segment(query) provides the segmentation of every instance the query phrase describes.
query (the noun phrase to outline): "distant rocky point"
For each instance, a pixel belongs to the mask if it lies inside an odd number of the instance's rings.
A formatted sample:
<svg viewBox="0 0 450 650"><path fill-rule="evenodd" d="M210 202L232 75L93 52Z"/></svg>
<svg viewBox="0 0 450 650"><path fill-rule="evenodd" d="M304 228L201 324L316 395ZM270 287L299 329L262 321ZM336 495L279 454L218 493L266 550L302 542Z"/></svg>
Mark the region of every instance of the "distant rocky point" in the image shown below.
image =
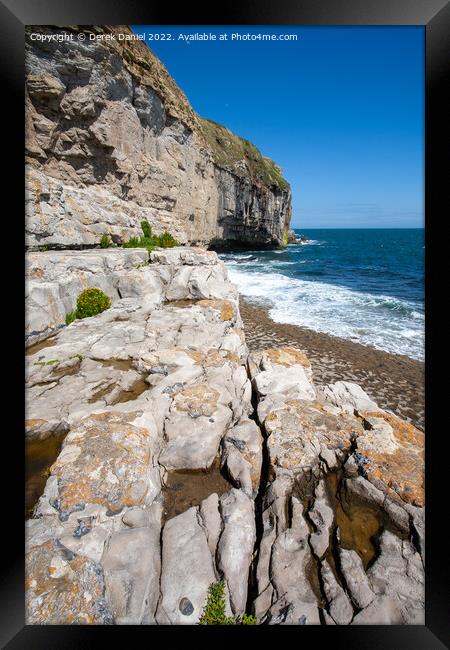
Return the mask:
<svg viewBox="0 0 450 650"><path fill-rule="evenodd" d="M310 241L307 237L303 235L297 236L297 235L294 230L290 229L289 228L287 235L287 240L288 244L301 244L306 243Z"/></svg>

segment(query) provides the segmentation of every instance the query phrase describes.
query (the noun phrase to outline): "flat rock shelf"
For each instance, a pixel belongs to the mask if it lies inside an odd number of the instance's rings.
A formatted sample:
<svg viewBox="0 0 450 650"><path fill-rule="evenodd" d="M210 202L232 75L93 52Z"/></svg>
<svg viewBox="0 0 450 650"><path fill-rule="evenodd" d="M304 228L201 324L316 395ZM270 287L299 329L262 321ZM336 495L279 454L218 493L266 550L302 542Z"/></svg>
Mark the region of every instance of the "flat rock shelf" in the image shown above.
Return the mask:
<svg viewBox="0 0 450 650"><path fill-rule="evenodd" d="M424 433L349 380L324 381L303 347L276 340L248 351L246 335L254 336L249 319L241 317L239 296L217 254L194 246L148 251L141 249L32 252L27 261L26 431L28 456L26 531L26 619L29 624L199 624L210 584L224 580L225 613L239 622L245 613L254 615L259 625L309 624L424 624ZM111 307L99 315L65 324L65 315L74 308L77 293L87 286L100 286L111 299Z"/></svg>

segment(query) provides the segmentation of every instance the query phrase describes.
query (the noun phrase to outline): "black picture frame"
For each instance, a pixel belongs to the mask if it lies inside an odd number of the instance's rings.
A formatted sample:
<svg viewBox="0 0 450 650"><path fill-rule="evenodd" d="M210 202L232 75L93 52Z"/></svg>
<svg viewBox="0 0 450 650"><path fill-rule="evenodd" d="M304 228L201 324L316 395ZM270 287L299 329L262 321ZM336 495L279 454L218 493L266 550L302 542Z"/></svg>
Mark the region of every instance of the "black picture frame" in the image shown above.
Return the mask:
<svg viewBox="0 0 450 650"><path fill-rule="evenodd" d="M4 251L9 254L8 267L4 261L3 304L7 317L17 318L17 326L7 327L6 350L12 357L8 362L8 388L4 393L2 467L4 471L2 537L5 544L2 559L0 643L10 649L29 648L40 649L92 647L113 634L112 640L130 645L138 633L147 645L155 641L156 628L125 626L24 626L24 608L23 445L23 295L24 261L18 244L23 236L23 188L24 26L36 24L62 25L73 24L184 24L199 25L218 24L373 25L425 25L426 53L425 157L426 165L425 213L426 217L426 470L427 510L426 591L426 622L424 626L370 626L281 628L276 631L262 632L262 628L238 634L274 634L270 641L283 642L286 630L296 633L299 643L327 643L348 648L411 649L437 650L449 646L448 575L445 549L446 539L445 481L448 463L442 449L442 438L448 435L445 387L436 380L440 364L445 371L442 352L445 348L445 320L439 313L442 298L437 287L446 259L447 243L440 230L441 220L445 222L445 198L448 194L448 123L450 115L444 97L450 64L450 3L446 0L286 0L243 0L220 7L215 14L205 6L140 4L137 0L63 0L0 0L0 62L3 96L2 103L6 109L2 131L3 159L6 163L2 228ZM199 634L213 635L218 633L196 626L182 629L185 641L196 641ZM221 630L220 635L237 634L238 627ZM158 633L168 634L168 628L160 628Z"/></svg>

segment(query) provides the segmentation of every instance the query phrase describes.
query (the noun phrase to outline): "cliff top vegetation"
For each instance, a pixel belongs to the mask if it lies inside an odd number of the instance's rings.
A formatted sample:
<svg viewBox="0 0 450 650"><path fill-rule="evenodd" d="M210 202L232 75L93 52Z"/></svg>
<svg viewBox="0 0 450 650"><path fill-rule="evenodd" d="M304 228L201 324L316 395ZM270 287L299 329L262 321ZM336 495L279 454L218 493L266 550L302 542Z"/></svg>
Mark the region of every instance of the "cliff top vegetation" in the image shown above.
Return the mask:
<svg viewBox="0 0 450 650"><path fill-rule="evenodd" d="M204 118L199 118L202 130L206 140L212 152L216 164L221 167L230 168L239 173L238 163L243 162L252 180L276 189L285 190L290 186L283 177L281 170L271 159L263 156L256 146L247 140L238 136L225 127L211 120Z"/></svg>

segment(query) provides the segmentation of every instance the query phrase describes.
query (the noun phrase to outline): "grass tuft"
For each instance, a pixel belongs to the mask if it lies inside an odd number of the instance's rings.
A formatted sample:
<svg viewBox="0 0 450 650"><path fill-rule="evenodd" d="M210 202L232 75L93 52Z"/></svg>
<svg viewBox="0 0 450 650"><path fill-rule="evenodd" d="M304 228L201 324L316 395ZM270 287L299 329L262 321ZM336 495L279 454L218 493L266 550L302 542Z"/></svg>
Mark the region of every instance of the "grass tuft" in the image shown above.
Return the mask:
<svg viewBox="0 0 450 650"><path fill-rule="evenodd" d="M76 318L76 310L73 310L66 315L65 320L66 325L70 325Z"/></svg>
<svg viewBox="0 0 450 650"><path fill-rule="evenodd" d="M100 244L100 246L103 250L112 246L112 242L110 239L109 235L105 234L101 237Z"/></svg>
<svg viewBox="0 0 450 650"><path fill-rule="evenodd" d="M123 243L123 248L145 248L150 252L156 247L168 248L171 247L178 246L179 242L167 231L159 235L154 235L151 226L146 219L141 222L141 228L144 234L140 237L131 237L128 241Z"/></svg>

